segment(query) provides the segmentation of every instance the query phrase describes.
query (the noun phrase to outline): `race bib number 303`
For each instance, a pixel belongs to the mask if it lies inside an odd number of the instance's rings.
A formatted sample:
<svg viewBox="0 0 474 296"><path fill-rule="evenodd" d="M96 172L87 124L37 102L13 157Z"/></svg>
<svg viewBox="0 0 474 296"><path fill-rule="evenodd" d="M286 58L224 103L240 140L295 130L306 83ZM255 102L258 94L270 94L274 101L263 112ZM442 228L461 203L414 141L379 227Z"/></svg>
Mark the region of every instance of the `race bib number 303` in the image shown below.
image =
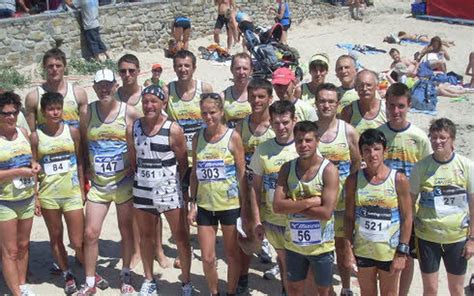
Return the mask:
<svg viewBox="0 0 474 296"><path fill-rule="evenodd" d="M114 174L123 170L124 170L124 163L123 156L120 154L116 155L113 155L109 156L99 155L94 157L94 166L96 174L110 175Z"/></svg>
<svg viewBox="0 0 474 296"><path fill-rule="evenodd" d="M198 180L201 181L220 181L226 179L225 167L224 160L220 159L213 160L201 160L197 162L197 167L196 171Z"/></svg>
<svg viewBox="0 0 474 296"><path fill-rule="evenodd" d="M301 246L306 246L320 244L322 236L321 233L321 225L319 220L308 220L306 221L290 221L289 225L291 233L291 239L294 244Z"/></svg>

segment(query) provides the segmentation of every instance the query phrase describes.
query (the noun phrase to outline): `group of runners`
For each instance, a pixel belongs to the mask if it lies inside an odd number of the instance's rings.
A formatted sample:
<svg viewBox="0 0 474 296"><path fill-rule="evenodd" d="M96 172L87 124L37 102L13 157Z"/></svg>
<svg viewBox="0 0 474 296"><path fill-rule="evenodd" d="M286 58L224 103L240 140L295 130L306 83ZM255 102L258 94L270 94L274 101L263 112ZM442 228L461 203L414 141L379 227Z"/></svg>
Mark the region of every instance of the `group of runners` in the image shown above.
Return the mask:
<svg viewBox="0 0 474 296"><path fill-rule="evenodd" d="M47 78L45 83L28 93L25 100L26 126L21 118L21 98L11 91L0 94L0 240L3 276L13 295L35 295L27 284L28 253L33 214L42 215L48 228L53 256L63 274L65 294L92 295L109 285L96 271L100 236L105 217L112 202L116 205L123 266L120 275L122 296L136 293L131 278L131 266L141 258L145 277L138 295L157 295L158 288L153 271L154 257L163 260L161 245L161 213L166 217L178 250L183 295L193 294L189 225L196 225L203 269L209 292L213 295L220 294L216 266L216 238L218 229L222 230L227 269L226 295L246 294L252 286L248 276L253 252L243 252L250 244L260 246L265 237L276 251L282 295L327 295L332 293L333 264L335 259L342 282L341 295L351 295L351 275L356 271L362 295L376 295L378 286L382 295L408 295L414 270L413 256L419 259L425 295L437 295L440 258L445 262L449 292L461 296L468 259L474 254L474 169L472 161L455 152L456 126L446 117L433 121L427 135L406 119L410 103L410 91L401 83L391 84L383 100L377 93L377 75L369 70L356 71L356 61L349 55L340 56L334 67L341 86L325 82L330 60L323 54L314 54L309 65L311 81L300 85L291 69L281 68L274 72L271 81L252 77L251 57L244 53L233 55L231 67L234 83L222 92L214 92L211 85L194 77L196 58L189 50L178 50L172 60L177 79L164 86L152 80L146 88L137 83L140 65L135 55L127 54L118 59L118 72L123 84L119 87L114 71L103 69L94 74L93 87L98 100L89 104L85 90L65 80L66 55L57 48L44 54L43 63ZM84 267L85 283L80 287L71 271L63 241L62 215L66 222L69 238L77 260ZM242 224L241 234L236 225L238 218Z"/></svg>

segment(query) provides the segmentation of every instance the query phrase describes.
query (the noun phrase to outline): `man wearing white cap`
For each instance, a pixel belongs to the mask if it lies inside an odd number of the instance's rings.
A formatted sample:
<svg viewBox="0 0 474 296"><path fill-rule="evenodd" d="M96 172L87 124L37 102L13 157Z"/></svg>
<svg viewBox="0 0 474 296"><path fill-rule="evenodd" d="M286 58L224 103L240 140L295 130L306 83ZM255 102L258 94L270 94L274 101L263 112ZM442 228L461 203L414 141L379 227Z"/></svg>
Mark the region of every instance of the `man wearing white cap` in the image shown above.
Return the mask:
<svg viewBox="0 0 474 296"><path fill-rule="evenodd" d="M273 72L272 77L272 84L279 99L289 101L294 104L295 108L295 113L298 121L316 121L317 117L315 109L312 106L300 99L295 96L296 84L296 79L295 75L291 69L285 67L281 67Z"/></svg>
<svg viewBox="0 0 474 296"><path fill-rule="evenodd" d="M115 99L114 95L117 88L117 83L113 72L107 68L96 72L93 87L98 98L98 101L90 103L85 114L81 116L80 121L81 138L83 139L84 151L90 151L84 157L85 171L91 181L92 186L87 196L84 247L86 282L77 295L94 295L97 287L102 288L102 279L96 275L96 264L98 256L98 240L105 217L112 202L116 204L118 224L121 236L121 249L123 265L121 273L121 295L135 293L131 283L130 263L133 250L133 234L132 227L133 209L132 196L133 176L128 155L126 136L126 127L139 117L138 112L132 107Z"/></svg>
<svg viewBox="0 0 474 296"><path fill-rule="evenodd" d="M319 54L319 53L312 56L309 63L309 70L311 77L311 81L307 83L303 83L301 86L301 99L309 104L315 108L315 97L318 86L325 83L325 78L328 72L329 64L329 58L325 53Z"/></svg>

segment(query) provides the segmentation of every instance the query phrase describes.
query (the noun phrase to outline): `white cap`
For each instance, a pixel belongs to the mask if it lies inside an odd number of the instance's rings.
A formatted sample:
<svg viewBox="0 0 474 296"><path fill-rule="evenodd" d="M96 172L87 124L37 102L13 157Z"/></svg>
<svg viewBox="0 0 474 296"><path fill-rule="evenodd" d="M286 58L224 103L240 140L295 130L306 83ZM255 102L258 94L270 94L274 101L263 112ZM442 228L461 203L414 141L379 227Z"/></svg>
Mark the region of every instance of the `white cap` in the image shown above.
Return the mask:
<svg viewBox="0 0 474 296"><path fill-rule="evenodd" d="M104 69L97 71L94 77L94 83L98 83L102 81L114 82L116 81L114 73L109 69Z"/></svg>

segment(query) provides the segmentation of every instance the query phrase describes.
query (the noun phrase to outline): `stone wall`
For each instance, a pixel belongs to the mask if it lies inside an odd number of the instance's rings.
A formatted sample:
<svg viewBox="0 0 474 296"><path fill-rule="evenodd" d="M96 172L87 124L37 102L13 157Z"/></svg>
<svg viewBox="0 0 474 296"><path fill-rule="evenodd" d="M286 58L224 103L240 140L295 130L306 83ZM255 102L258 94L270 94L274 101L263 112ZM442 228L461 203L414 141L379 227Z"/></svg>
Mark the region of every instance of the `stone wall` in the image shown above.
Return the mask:
<svg viewBox="0 0 474 296"><path fill-rule="evenodd" d="M175 15L180 14L191 16L193 29L192 38L198 37L212 33L216 15L214 0L154 0L153 2L131 3L121 3L100 7L100 14L102 27L101 32L102 39L113 52L121 52L123 48L137 51L150 50L164 47L169 37L171 23ZM80 28L80 18L78 12L64 12L38 15L14 19L0 20L0 65L8 67L20 67L40 62L44 52L58 44L66 53L68 57L77 56L87 56ZM290 4L293 22L297 23L305 18L315 18L322 19L333 18L344 13L344 10L315 0L292 0ZM256 24L271 24L273 16L266 15L266 8L275 1L269 0L236 0L237 4L241 9L250 14Z"/></svg>

